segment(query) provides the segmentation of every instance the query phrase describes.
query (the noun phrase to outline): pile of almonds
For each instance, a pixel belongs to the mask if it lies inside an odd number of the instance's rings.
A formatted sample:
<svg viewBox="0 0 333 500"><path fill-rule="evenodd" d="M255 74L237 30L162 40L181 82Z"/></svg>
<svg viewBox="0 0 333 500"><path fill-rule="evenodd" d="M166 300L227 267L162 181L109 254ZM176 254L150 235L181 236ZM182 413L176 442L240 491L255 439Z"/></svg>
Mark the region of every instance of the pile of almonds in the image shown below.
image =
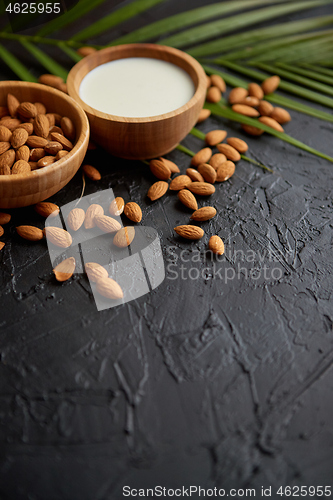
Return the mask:
<svg viewBox="0 0 333 500"><path fill-rule="evenodd" d="M53 164L67 154L74 146L76 135L74 124L69 117L62 116L57 113L48 113L45 105L41 103L21 102L13 95L9 93L7 97L7 106L0 107L0 175L28 174L32 171Z"/></svg>

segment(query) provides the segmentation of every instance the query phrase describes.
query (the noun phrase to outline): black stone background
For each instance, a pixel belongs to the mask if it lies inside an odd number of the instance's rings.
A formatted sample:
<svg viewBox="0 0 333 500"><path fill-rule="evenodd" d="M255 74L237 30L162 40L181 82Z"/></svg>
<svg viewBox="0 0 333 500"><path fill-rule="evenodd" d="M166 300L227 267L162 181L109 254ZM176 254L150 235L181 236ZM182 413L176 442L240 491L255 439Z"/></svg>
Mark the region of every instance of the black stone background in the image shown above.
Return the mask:
<svg viewBox="0 0 333 500"><path fill-rule="evenodd" d="M190 214L171 193L155 203L147 202L146 193L154 179L145 164L113 158L103 151L89 152L87 159L103 173L100 183L87 182L86 194L111 187L117 196L139 203L143 210L143 224L158 229L167 267L171 245L178 256L175 269L180 270L180 251L187 260L200 254L200 262L183 262L185 267L207 268L203 278L195 280L168 277L155 291L135 301L103 312L97 312L87 278L79 274L65 284L55 282L45 242L29 243L15 235L15 225L32 223L42 228L44 221L31 208L12 210L12 223L5 227L5 246L0 255L1 298L0 429L1 451L0 500L105 500L122 498L123 485L140 488L160 485L170 488L193 485L209 488L256 488L273 486L272 498L282 498L275 493L280 485L332 485L333 467L332 398L333 393L332 280L332 164L266 135L259 138L245 137L250 146L248 155L274 169L273 174L240 160L233 178L216 186L216 194L199 204L213 204L219 212L216 218L202 225L207 235L196 244L176 238L172 227L188 222ZM332 156L332 124L291 111L293 121L285 127L289 134ZM161 17L205 3L169 0L112 32L112 38ZM212 275L213 265L223 271L228 267L236 269L239 264L262 271L259 280L246 279L245 270L229 283ZM209 235L218 233L225 242L227 259L221 262L205 259ZM50 201L62 205L80 196L82 185L81 173ZM205 132L215 128L225 128L229 134L245 138L238 124L212 118L198 127ZM108 11L108 4L61 32L64 37ZM185 171L191 160L176 150L168 156ZM256 252L255 262L240 262L234 251ZM263 277L263 266L281 269L281 279ZM190 135L183 144L196 151L202 147L202 142ZM25 54L25 63L38 75L44 71ZM16 78L1 62L1 79ZM332 6L314 8L313 15L331 13ZM69 68L70 62L54 49L53 56ZM275 260L258 258L270 249ZM98 44L111 40L111 33L100 36ZM307 16L302 12L283 19L290 20Z"/></svg>

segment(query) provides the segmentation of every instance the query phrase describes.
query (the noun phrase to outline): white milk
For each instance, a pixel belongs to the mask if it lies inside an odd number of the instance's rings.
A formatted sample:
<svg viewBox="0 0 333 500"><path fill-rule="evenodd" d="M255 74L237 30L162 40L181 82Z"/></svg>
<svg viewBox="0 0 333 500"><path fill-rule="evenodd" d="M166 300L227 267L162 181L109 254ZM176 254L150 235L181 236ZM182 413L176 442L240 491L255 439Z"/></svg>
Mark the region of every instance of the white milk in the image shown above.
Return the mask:
<svg viewBox="0 0 333 500"><path fill-rule="evenodd" d="M100 65L87 74L82 80L79 90L80 98L92 108L106 113L123 117L149 117L170 112L184 105L191 99L195 92L194 84L188 73L174 64L153 58L133 57L113 61Z"/></svg>

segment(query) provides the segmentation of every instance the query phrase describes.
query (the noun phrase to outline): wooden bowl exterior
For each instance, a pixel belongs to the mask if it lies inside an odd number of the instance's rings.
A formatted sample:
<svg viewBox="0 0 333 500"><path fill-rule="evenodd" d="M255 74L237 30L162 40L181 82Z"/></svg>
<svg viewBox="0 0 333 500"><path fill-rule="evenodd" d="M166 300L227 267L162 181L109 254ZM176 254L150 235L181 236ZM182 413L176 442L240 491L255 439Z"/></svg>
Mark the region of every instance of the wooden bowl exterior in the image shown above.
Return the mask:
<svg viewBox="0 0 333 500"><path fill-rule="evenodd" d="M68 116L74 123L76 130L76 142L74 148L65 157L46 167L33 171L27 175L0 175L0 208L13 208L31 205L47 199L65 186L72 178L80 167L86 152L89 140L89 125L86 115L80 107L74 100L64 93L45 85L27 82L11 81L2 81L0 85L0 106L6 105L6 98L8 93L12 93L22 102L42 102L46 107L48 112L56 112L63 116Z"/></svg>
<svg viewBox="0 0 333 500"><path fill-rule="evenodd" d="M206 75L201 65L193 58L187 54L174 48L152 44L130 44L111 47L98 51L83 59L72 68L67 79L68 92L80 105L85 111L89 119L91 130L92 139L112 154L127 159L147 159L160 156L172 151L190 131L195 124L205 101L206 89ZM121 117L101 112L87 105L79 96L79 88L82 80L91 70L100 65L110 61L130 57L147 57L159 59L175 64L185 70L191 77L195 86L195 94L185 105L171 112L153 117L135 118Z"/></svg>

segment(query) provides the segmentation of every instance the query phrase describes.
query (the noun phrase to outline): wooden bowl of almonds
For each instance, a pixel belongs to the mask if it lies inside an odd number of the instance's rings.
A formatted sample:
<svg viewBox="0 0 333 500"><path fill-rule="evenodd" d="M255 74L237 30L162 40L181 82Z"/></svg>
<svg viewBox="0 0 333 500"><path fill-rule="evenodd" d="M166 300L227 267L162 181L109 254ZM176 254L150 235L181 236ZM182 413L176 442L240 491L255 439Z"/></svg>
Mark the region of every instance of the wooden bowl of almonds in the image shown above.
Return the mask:
<svg viewBox="0 0 333 500"><path fill-rule="evenodd" d="M72 178L79 168L83 160L87 149L89 138L89 125L86 115L77 103L65 93L47 86L35 83L15 81L2 81L0 85L0 208L10 208L21 207L35 204L50 197L64 187Z"/></svg>

